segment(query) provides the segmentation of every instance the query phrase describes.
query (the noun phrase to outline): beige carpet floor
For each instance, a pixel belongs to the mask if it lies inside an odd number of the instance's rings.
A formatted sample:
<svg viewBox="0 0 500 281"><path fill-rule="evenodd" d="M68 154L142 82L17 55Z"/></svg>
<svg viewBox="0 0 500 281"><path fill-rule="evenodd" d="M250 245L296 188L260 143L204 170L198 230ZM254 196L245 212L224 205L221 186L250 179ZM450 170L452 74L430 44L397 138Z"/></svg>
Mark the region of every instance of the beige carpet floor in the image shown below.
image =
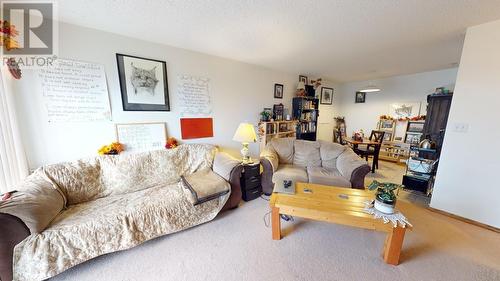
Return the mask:
<svg viewBox="0 0 500 281"><path fill-rule="evenodd" d="M268 210L268 202L260 198L241 205L238 209L224 213L212 222L175 234L153 240L132 249L99 257L71 269L57 276L53 280L241 280L413 280L451 280L455 281L490 280L500 280L500 234L471 225L427 210L420 203L425 204L425 196L412 197L413 193L403 194L399 207L414 225L414 230L406 234L400 266L391 266L384 263L380 255L385 237L383 233L320 222L309 221L296 218L293 222L282 223L284 238L278 242L271 239L271 230L263 220ZM391 174L396 178L403 174L394 165L389 163L369 178L389 179Z"/></svg>

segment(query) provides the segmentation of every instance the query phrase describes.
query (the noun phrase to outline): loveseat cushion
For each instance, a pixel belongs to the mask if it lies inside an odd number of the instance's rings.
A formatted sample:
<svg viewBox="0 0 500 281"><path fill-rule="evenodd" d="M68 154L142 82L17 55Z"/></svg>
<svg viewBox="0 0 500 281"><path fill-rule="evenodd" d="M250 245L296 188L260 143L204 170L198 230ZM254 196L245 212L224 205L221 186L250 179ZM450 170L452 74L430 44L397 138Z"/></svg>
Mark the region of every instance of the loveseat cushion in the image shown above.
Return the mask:
<svg viewBox="0 0 500 281"><path fill-rule="evenodd" d="M317 167L308 167L307 170L309 183L319 184L340 187L351 187L351 182L347 179L342 176L338 170L333 168Z"/></svg>
<svg viewBox="0 0 500 281"><path fill-rule="evenodd" d="M346 147L337 143L322 141L320 141L320 152L321 160L322 164L321 165L322 167L335 169L336 167L337 158L345 151Z"/></svg>
<svg viewBox="0 0 500 281"><path fill-rule="evenodd" d="M273 173L273 182L276 183L280 182L284 180L292 180L296 182L308 182L308 178L307 173L305 168L303 167L287 164L283 165L280 165L277 170L277 171Z"/></svg>
<svg viewBox="0 0 500 281"><path fill-rule="evenodd" d="M293 164L298 166L305 167L317 167L321 166L320 147L320 143L315 141L296 140L294 146L294 155Z"/></svg>
<svg viewBox="0 0 500 281"><path fill-rule="evenodd" d="M279 159L279 163L284 164L292 164L294 160L294 146L295 138L274 138L270 143L270 144L274 150L278 155Z"/></svg>

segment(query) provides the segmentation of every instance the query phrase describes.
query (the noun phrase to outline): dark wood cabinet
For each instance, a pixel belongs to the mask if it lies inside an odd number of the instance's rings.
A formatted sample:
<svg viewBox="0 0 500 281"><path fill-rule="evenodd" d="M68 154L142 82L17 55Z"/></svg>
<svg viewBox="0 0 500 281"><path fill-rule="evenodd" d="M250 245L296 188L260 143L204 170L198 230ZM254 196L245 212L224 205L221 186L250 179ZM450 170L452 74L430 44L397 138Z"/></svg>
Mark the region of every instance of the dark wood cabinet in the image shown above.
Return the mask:
<svg viewBox="0 0 500 281"><path fill-rule="evenodd" d="M420 157L434 160L439 158L444 137L447 123L452 101L453 94L433 94L427 96L427 111L426 118L423 130L422 139L429 138L436 143L436 147L437 153L420 152Z"/></svg>
<svg viewBox="0 0 500 281"><path fill-rule="evenodd" d="M262 193L261 179L260 170L260 163L254 163L250 164L244 164L244 168L240 179L240 183L242 191L242 199L245 201L249 201L258 198Z"/></svg>

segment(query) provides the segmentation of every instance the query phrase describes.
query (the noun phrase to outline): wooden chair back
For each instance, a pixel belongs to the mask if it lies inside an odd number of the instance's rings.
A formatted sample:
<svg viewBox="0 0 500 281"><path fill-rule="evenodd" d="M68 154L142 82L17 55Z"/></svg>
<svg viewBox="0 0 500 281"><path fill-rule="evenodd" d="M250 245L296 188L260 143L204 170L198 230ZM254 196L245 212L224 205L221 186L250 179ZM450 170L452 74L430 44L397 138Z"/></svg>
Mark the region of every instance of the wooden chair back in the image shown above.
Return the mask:
<svg viewBox="0 0 500 281"><path fill-rule="evenodd" d="M372 130L369 140L377 142L381 144L383 142L385 133L384 131L380 131Z"/></svg>

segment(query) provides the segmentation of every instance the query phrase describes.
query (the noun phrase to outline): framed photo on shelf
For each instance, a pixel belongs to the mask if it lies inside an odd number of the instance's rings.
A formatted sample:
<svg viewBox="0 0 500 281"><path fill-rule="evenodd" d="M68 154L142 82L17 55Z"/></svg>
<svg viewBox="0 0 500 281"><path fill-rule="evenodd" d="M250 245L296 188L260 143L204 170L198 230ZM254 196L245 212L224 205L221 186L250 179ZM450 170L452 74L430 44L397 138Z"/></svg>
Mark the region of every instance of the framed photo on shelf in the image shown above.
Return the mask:
<svg viewBox="0 0 500 281"><path fill-rule="evenodd" d="M308 83L308 77L303 75L299 75L299 82L304 82L305 85L309 84Z"/></svg>
<svg viewBox="0 0 500 281"><path fill-rule="evenodd" d="M323 87L321 89L321 95L320 104L332 105L333 101L334 88Z"/></svg>
<svg viewBox="0 0 500 281"><path fill-rule="evenodd" d="M364 92L356 92L355 95L355 103L365 103L366 93Z"/></svg>
<svg viewBox="0 0 500 281"><path fill-rule="evenodd" d="M282 99L283 97L283 90L284 88L283 84L274 84L274 98L277 98Z"/></svg>
<svg viewBox="0 0 500 281"><path fill-rule="evenodd" d="M121 54L116 54L119 78L121 91L123 110L126 111L170 111L166 63L165 61L156 60Z"/></svg>
<svg viewBox="0 0 500 281"><path fill-rule="evenodd" d="M284 115L283 117L284 111L284 105L282 104L277 104L273 105L273 112L274 120L276 121L280 121L284 120Z"/></svg>

